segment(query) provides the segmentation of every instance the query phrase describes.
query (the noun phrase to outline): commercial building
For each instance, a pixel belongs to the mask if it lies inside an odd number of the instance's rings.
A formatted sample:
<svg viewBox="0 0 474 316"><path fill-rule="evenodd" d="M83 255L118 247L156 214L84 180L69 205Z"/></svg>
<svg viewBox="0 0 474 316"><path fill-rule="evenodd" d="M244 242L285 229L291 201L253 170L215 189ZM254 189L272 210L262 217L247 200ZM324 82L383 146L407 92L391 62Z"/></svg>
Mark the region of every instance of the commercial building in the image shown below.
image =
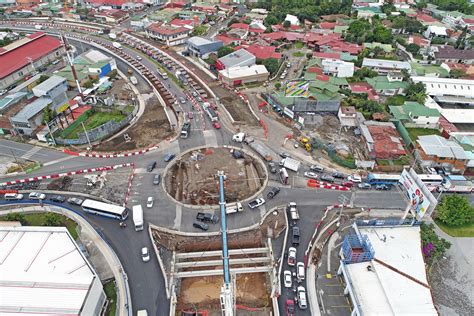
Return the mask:
<svg viewBox="0 0 474 316"><path fill-rule="evenodd" d="M212 52L216 52L219 48L223 46L223 42L219 40L212 39L201 37L196 36L189 38L186 42L187 51L191 56L201 57L206 55Z"/></svg>
<svg viewBox="0 0 474 316"><path fill-rule="evenodd" d="M168 46L174 46L179 45L185 43L189 35L192 31L192 28L186 27L184 26L180 27L176 27L169 25L158 23L153 23L148 26L145 30L148 37L158 41Z"/></svg>
<svg viewBox="0 0 474 316"><path fill-rule="evenodd" d="M263 82L268 80L269 73L264 65L253 65L249 66L240 66L227 68L219 71L219 79L225 84L229 86L235 86L248 83L257 82Z"/></svg>
<svg viewBox="0 0 474 316"><path fill-rule="evenodd" d="M24 135L31 136L43 123L44 109L52 104L52 100L49 98L38 98L33 101L25 106L17 113L10 118L10 122L14 133L18 133Z"/></svg>
<svg viewBox="0 0 474 316"><path fill-rule="evenodd" d="M416 102L407 101L401 106L389 106L390 111L394 118L402 122L405 127L414 128L438 128L439 120L441 115L438 110L428 108Z"/></svg>
<svg viewBox="0 0 474 316"><path fill-rule="evenodd" d="M323 71L325 74L330 75L337 77L352 77L354 73L354 64L352 63L336 59L323 59L322 61Z"/></svg>
<svg viewBox="0 0 474 316"><path fill-rule="evenodd" d="M220 58L216 62L216 68L219 70L236 67L250 66L255 65L256 61L256 57L244 49L240 49Z"/></svg>
<svg viewBox="0 0 474 316"><path fill-rule="evenodd" d="M65 227L0 227L0 234L2 238L0 245L0 251L2 258L0 265L0 311L20 315L100 315L106 299L100 279L94 269L89 263Z"/></svg>
<svg viewBox="0 0 474 316"><path fill-rule="evenodd" d="M443 167L449 170L453 173L458 173L462 174L465 172L469 158L466 154L462 146L457 143L457 142L449 140L437 135L427 135L425 136L419 136L416 145L415 156L421 165L427 167Z"/></svg>
<svg viewBox="0 0 474 316"><path fill-rule="evenodd" d="M342 276L345 284L344 293L351 299L352 316L371 315L439 315L434 305L430 288L428 284L423 257L419 226L374 226L377 224L382 225L382 221L358 221L353 227L353 233L345 236L340 252L342 259L337 273Z"/></svg>
<svg viewBox="0 0 474 316"><path fill-rule="evenodd" d="M362 66L373 70L377 72L381 75L386 75L390 73L399 72L405 70L411 73L411 66L409 62L398 61L388 60L376 59L364 58L363 61Z"/></svg>
<svg viewBox="0 0 474 316"><path fill-rule="evenodd" d="M65 50L60 41L56 38L41 32L37 32L14 42L4 47L0 48L0 65L3 65L0 69L0 89L4 89L10 86L32 73L38 71L38 69L60 57L64 54Z"/></svg>

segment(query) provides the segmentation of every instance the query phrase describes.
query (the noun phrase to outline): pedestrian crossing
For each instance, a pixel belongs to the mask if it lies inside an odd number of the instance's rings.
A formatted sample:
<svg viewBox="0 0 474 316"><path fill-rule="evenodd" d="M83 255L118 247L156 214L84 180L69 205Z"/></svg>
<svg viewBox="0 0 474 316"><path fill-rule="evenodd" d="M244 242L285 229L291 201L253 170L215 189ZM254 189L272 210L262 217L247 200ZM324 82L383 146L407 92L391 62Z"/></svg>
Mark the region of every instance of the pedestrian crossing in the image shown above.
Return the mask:
<svg viewBox="0 0 474 316"><path fill-rule="evenodd" d="M35 147L37 146L33 147L20 157L23 159L29 160L27 159L29 159L43 148L39 147Z"/></svg>

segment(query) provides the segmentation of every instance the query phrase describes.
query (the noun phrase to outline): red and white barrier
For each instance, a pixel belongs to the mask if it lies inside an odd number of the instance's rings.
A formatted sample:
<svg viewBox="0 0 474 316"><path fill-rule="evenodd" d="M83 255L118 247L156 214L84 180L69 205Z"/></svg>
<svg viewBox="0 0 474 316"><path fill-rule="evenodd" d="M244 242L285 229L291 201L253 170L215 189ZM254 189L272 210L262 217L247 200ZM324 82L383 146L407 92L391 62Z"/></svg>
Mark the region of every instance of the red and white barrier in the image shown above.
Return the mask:
<svg viewBox="0 0 474 316"><path fill-rule="evenodd" d="M123 207L127 206L128 202L131 192L133 180L135 172L135 167L133 166L132 172L129 178L127 191L124 202Z"/></svg>
<svg viewBox="0 0 474 316"><path fill-rule="evenodd" d="M133 152L129 152L117 154L104 154L94 153L76 152L65 149L63 152L70 155L85 157L98 158L119 158L132 156L144 154L151 151L158 149L159 147L158 145L154 145L145 149Z"/></svg>
<svg viewBox="0 0 474 316"><path fill-rule="evenodd" d="M0 186L12 185L14 184L25 183L42 180L49 179L55 179L60 178L66 176L76 175L90 173L112 170L125 167L133 167L135 163L126 163L122 164L115 165L94 168L84 169L73 171L62 173L47 175L38 176L10 181L0 183Z"/></svg>
<svg viewBox="0 0 474 316"><path fill-rule="evenodd" d="M319 188L329 189L332 190L349 191L350 189L351 188L326 182L320 182L316 180L312 179L309 179L307 183L308 187Z"/></svg>

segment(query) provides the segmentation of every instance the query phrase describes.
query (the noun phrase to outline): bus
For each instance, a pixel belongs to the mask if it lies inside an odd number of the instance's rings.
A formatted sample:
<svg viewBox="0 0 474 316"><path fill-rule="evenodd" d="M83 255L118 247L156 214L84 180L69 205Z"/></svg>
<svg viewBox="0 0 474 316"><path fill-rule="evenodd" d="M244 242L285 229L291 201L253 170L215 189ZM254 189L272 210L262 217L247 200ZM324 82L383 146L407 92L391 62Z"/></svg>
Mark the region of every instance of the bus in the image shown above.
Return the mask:
<svg viewBox="0 0 474 316"><path fill-rule="evenodd" d="M369 173L367 180L368 183L372 185L377 185L382 184L387 185L389 186L398 184L398 183L400 179L400 175L398 173L397 175L391 174L383 174Z"/></svg>
<svg viewBox="0 0 474 316"><path fill-rule="evenodd" d="M218 116L216 112L209 106L205 106L204 109L206 113L212 122L214 122L218 121Z"/></svg>
<svg viewBox="0 0 474 316"><path fill-rule="evenodd" d="M432 191L436 190L443 182L443 177L439 175L429 174L419 174L418 176L422 182L426 185L429 190Z"/></svg>
<svg viewBox="0 0 474 316"><path fill-rule="evenodd" d="M81 206L84 211L90 213L103 216L112 218L123 221L127 219L128 215L128 210L124 207L116 205L89 199L85 199Z"/></svg>
<svg viewBox="0 0 474 316"><path fill-rule="evenodd" d="M282 184L288 184L288 178L289 180L288 174L286 168L281 168L279 171L280 180Z"/></svg>

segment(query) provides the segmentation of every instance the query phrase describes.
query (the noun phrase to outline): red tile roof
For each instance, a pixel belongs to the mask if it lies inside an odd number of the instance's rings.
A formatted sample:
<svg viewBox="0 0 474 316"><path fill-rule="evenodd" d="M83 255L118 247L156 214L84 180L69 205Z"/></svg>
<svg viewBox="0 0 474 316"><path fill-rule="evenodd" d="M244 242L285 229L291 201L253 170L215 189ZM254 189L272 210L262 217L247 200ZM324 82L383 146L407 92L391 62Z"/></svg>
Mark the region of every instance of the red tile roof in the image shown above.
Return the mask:
<svg viewBox="0 0 474 316"><path fill-rule="evenodd" d="M422 22L431 23L436 22L437 20L431 16L423 13L419 13L416 15L416 19Z"/></svg>
<svg viewBox="0 0 474 316"><path fill-rule="evenodd" d="M174 19L170 22L170 25L177 26L185 26L183 25L193 26L194 22L194 20L187 20L177 19L178 18Z"/></svg>
<svg viewBox="0 0 474 316"><path fill-rule="evenodd" d="M309 67L307 70L308 73L316 73L317 75L321 75L323 74L323 70L321 68L317 67Z"/></svg>
<svg viewBox="0 0 474 316"><path fill-rule="evenodd" d="M244 45L234 48L237 50L241 48L243 48L252 54L258 59L264 59L273 58L280 59L282 55L283 54L277 53L275 51L276 47L272 46L252 45Z"/></svg>
<svg viewBox="0 0 474 316"><path fill-rule="evenodd" d="M313 57L319 58L323 58L340 59L341 54L337 52L313 52Z"/></svg>
<svg viewBox="0 0 474 316"><path fill-rule="evenodd" d="M157 33L161 35L171 35L189 32L191 31L189 28L185 27L174 27L170 25L167 25L159 23L154 23L147 27L152 32Z"/></svg>
<svg viewBox="0 0 474 316"><path fill-rule="evenodd" d="M216 38L214 39L220 40L226 45L227 45L233 42L238 42L242 40L239 38L235 38L224 35L218 35L214 37Z"/></svg>
<svg viewBox="0 0 474 316"><path fill-rule="evenodd" d="M263 38L263 39L272 41L281 39L285 38L285 33L283 32L274 32L270 33L265 33L260 36Z"/></svg>
<svg viewBox="0 0 474 316"><path fill-rule="evenodd" d="M13 72L25 67L30 62L28 58L30 58L35 61L52 52L61 47L61 42L57 39L42 32L38 32L28 36L29 41L26 43L18 47L8 51L3 48L0 52L0 70L0 78L4 78Z"/></svg>
<svg viewBox="0 0 474 316"><path fill-rule="evenodd" d="M379 97L373 88L366 82L360 82L356 83L352 83L350 84L350 88L351 92L356 94L361 93L365 93L368 95L368 99L371 100L377 100L380 98Z"/></svg>
<svg viewBox="0 0 474 316"><path fill-rule="evenodd" d="M97 6L103 5L116 6L121 6L127 1L125 0L85 0L85 3L91 3Z"/></svg>
<svg viewBox="0 0 474 316"><path fill-rule="evenodd" d="M417 45L421 47L427 47L430 43L430 41L417 35L411 35L408 40L409 45L410 44L412 43Z"/></svg>
<svg viewBox="0 0 474 316"><path fill-rule="evenodd" d="M336 22L321 22L319 25L320 28L323 29L334 29L337 24Z"/></svg>
<svg viewBox="0 0 474 316"><path fill-rule="evenodd" d="M235 23L230 26L231 29L242 29L247 30L249 29L249 25L244 23Z"/></svg>
<svg viewBox="0 0 474 316"><path fill-rule="evenodd" d="M394 127L386 126L369 125L368 128L371 135L374 140L374 148L373 153L376 158L383 159L393 159L407 154L403 146L403 143L398 133Z"/></svg>
<svg viewBox="0 0 474 316"><path fill-rule="evenodd" d="M256 33L261 34L265 32L265 30L258 28L249 28L249 32L254 33Z"/></svg>
<svg viewBox="0 0 474 316"><path fill-rule="evenodd" d="M329 81L330 77L326 75L317 75L316 78L317 80L324 81Z"/></svg>

